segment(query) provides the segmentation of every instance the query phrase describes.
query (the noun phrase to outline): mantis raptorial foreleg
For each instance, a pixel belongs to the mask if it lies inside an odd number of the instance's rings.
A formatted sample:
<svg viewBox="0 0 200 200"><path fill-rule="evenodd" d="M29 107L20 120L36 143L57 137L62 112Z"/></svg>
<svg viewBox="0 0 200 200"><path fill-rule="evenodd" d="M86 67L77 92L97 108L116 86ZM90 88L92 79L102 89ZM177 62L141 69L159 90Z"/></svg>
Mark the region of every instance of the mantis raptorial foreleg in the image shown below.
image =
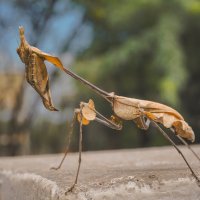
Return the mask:
<svg viewBox="0 0 200 200"><path fill-rule="evenodd" d="M157 123L152 120L151 121L152 123L163 135L174 147L177 151L182 157L185 162L190 170L192 174L192 175L196 180L199 186L200 186L200 180L193 170L190 165L181 151L173 141L167 134L158 124L159 123Z"/></svg>

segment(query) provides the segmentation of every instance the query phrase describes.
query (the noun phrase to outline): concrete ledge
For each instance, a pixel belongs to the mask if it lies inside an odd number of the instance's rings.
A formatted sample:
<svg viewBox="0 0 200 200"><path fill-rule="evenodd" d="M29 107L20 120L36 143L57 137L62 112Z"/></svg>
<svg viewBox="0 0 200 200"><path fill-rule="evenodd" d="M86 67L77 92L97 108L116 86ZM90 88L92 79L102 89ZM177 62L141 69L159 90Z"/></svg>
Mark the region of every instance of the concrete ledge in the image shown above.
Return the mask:
<svg viewBox="0 0 200 200"><path fill-rule="evenodd" d="M0 173L1 181L1 199L10 199L8 200L18 199L22 200L29 199L36 199L40 200L51 199L60 199L61 196L64 196L64 192L58 188L57 184L54 182L42 177L41 176L30 173L14 173L10 171L3 171Z"/></svg>
<svg viewBox="0 0 200 200"><path fill-rule="evenodd" d="M83 153L83 160L80 173L79 181L77 186L73 193L69 193L66 197L64 194L65 189L69 187L75 178L75 173L77 166L78 154L75 153L69 154L61 170L55 171L49 170L50 167L56 165L60 160L63 155L52 155L32 156L9 158L0 158L0 200L52 200L63 200L67 199L88 200L137 199L145 199L149 200L162 199L168 200L175 199L179 200L200 199L200 189L196 184L185 164L181 158L172 147L164 147L160 148L153 148L129 150L104 151L96 152L87 152ZM189 151L181 147L196 173L200 175L200 163ZM200 155L200 146L193 146L194 150Z"/></svg>

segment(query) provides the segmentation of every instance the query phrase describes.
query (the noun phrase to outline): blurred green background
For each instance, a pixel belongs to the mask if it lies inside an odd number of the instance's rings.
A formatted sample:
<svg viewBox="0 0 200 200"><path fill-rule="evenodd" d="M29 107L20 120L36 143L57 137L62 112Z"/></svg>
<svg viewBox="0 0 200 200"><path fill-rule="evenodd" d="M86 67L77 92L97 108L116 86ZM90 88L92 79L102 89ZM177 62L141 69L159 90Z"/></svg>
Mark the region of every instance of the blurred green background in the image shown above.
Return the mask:
<svg viewBox="0 0 200 200"><path fill-rule="evenodd" d="M129 97L157 101L173 107L179 111L193 128L196 135L196 143L200 143L200 50L200 1L196 0L122 0L91 0L43 0L39 1L31 0L0 0L0 7L0 128L0 155L14 155L64 152L67 136L74 108L79 107L79 101L88 101L91 97L95 102L97 110L108 117L112 114L112 109L106 101L92 92L88 88L63 73L51 65L47 65L50 76L50 84L54 105L60 112L50 112L45 109L38 95L24 80L24 66L19 59L16 53L16 49L19 43L18 26L23 25L25 29L25 35L30 44L39 48L46 52L59 56L65 65L73 71L106 91ZM128 121L123 123L124 129L119 132L110 129L94 122L90 126L84 127L83 142L83 150L97 150L142 147L164 145L168 144L154 128L144 131L138 130L133 122ZM70 151L77 151L78 145L78 125L77 123Z"/></svg>

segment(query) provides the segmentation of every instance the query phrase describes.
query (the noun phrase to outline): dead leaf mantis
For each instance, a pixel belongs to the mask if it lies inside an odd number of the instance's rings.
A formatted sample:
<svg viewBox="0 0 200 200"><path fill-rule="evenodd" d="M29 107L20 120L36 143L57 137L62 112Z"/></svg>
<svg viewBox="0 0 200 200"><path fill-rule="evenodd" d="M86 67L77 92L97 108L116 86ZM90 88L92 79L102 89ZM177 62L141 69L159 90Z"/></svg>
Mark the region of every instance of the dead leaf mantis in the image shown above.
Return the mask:
<svg viewBox="0 0 200 200"><path fill-rule="evenodd" d="M76 177L74 182L67 192L72 190L77 183L81 163L82 141L82 126L87 125L92 121L96 121L110 128L117 130L122 130L122 120L131 120L136 124L138 128L147 130L151 122L174 147L182 157L199 185L200 184L200 180L193 170L180 149L160 126L160 124L174 132L181 142L188 147L198 160L200 161L199 157L192 149L184 139L187 139L193 142L195 139L194 133L191 127L187 124L182 116L177 111L170 107L160 103L115 95L114 92L109 93L99 88L88 81L77 75L68 69L65 68L59 58L45 53L38 49L29 45L24 36L24 31L23 27L19 27L19 31L21 42L17 52L23 63L25 63L26 69L26 77L28 81L40 95L46 108L52 111L57 110L53 107L49 89L48 77L44 61L46 60L50 62L75 79L86 85L91 89L109 102L114 113L110 119L107 118L98 112L95 108L94 102L90 99L88 103L82 102L80 104L80 108L75 109L70 131L68 137L68 144L63 158L57 167L51 168L56 170L60 168L68 152L73 131L73 127L76 120L78 120L80 125L79 138L79 159Z"/></svg>
<svg viewBox="0 0 200 200"><path fill-rule="evenodd" d="M49 86L49 82L47 70L44 61L47 60L53 64L57 66L61 66L62 64L60 60L56 57L55 57L43 52L36 48L29 45L25 38L24 33L24 29L23 27L19 27L20 42L20 46L17 48L17 52L21 60L25 65L25 74L27 82L36 90L41 97L44 105L48 110L53 111L57 111L56 107L55 109L52 102L51 97Z"/></svg>

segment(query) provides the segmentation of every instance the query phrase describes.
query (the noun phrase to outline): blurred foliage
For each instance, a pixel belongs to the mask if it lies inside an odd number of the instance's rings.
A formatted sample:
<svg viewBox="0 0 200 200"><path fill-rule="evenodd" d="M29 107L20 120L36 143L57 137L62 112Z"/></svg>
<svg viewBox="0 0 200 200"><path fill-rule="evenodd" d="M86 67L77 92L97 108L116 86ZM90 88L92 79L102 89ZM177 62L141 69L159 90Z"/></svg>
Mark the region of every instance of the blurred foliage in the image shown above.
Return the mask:
<svg viewBox="0 0 200 200"><path fill-rule="evenodd" d="M43 38L48 38L48 27L55 27L55 34L57 38L57 32L62 31L64 26L69 26L71 23L51 26L55 16L61 16L73 9L82 12L79 22L74 27L70 26L71 33L63 41L58 52L66 52L70 51L78 58L71 70L106 91L129 97L157 101L173 107L182 113L188 123L191 124L196 134L196 142L200 141L199 129L200 131L200 70L199 66L200 60L199 48L200 44L200 0L173 0L169 1L161 0L126 0L122 1L116 0L78 0L70 1L48 0L39 1L29 0L11 0L17 11L22 16L27 16L24 20L28 25L31 33L27 33L27 38L32 45L40 46ZM64 151L70 120L67 120L67 127L65 122L66 113L61 113L63 120L54 122L50 119L44 118L38 115L36 107L39 103L37 97L30 106L23 123L19 119L21 108L24 102L21 98L23 91L16 90L17 96L11 119L7 124L3 121L0 122L1 129L0 140L4 149L9 140L4 137L8 131L15 141L15 132L27 134L31 133L30 144L32 153L50 153ZM88 126L84 127L83 150L93 150L119 148L126 148L169 144L152 126L148 131L139 131L131 120L123 124L123 130L119 132L110 129L95 122ZM100 97L80 83L76 82L76 92L72 86L70 94L63 95L60 105L61 109L67 111L67 119L73 114L73 108L78 107L81 100L87 102L90 97L94 100L98 111L108 117L113 113L109 104ZM88 48L83 50L75 45L81 43L81 34L86 26L91 28L92 34L88 34ZM76 151L78 147L78 122L77 124L70 151ZM60 76L59 71L54 71L50 81L52 86ZM0 26L5 27L8 20L0 20ZM29 139L22 136L21 143ZM67 85L60 84L60 91ZM3 93L0 101L4 102ZM14 155L15 147L10 154ZM3 81L0 87L4 88Z"/></svg>
<svg viewBox="0 0 200 200"><path fill-rule="evenodd" d="M113 91L120 95L162 102L176 108L186 116L186 120L190 123L194 121L192 124L196 133L199 122L195 121L192 111L194 109L196 113L200 113L200 107L196 108L198 102L200 102L199 87L199 78L195 81L193 73L198 77L200 72L199 68L200 58L198 49L200 18L199 1L175 0L170 1L156 0L149 1L145 0L134 0L116 1L96 0L90 1L84 0L76 0L76 2L81 4L85 8L86 17L93 27L94 35L94 39L90 47L80 55L78 62L76 64L76 72L88 80L96 84L101 88L107 91ZM161 139L154 135L155 130L148 131L148 135L136 129L133 123L129 122L124 124L124 128L121 134L115 135L113 130L95 125L98 127L87 127L87 131L89 147L94 148L94 143L98 145L99 137L95 135L101 135L109 140L110 144L109 148L116 148L142 146L147 146L157 144L167 144ZM105 102L95 96L95 101L98 109L107 116L110 116L109 108ZM93 97L94 95L87 89L77 84L79 88L79 96L84 100ZM197 142L200 137L197 134ZM77 98L77 103L80 99L81 98ZM189 94L193 91L192 95Z"/></svg>
<svg viewBox="0 0 200 200"><path fill-rule="evenodd" d="M1 90L0 99L0 109L3 110L7 109L10 110L14 108L16 103L16 98L15 98L22 86L22 82L24 81L22 74L18 73L13 74L7 73L3 73L1 74L0 75L0 81L1 79L0 86L0 92ZM8 86L9 84L9 88Z"/></svg>

